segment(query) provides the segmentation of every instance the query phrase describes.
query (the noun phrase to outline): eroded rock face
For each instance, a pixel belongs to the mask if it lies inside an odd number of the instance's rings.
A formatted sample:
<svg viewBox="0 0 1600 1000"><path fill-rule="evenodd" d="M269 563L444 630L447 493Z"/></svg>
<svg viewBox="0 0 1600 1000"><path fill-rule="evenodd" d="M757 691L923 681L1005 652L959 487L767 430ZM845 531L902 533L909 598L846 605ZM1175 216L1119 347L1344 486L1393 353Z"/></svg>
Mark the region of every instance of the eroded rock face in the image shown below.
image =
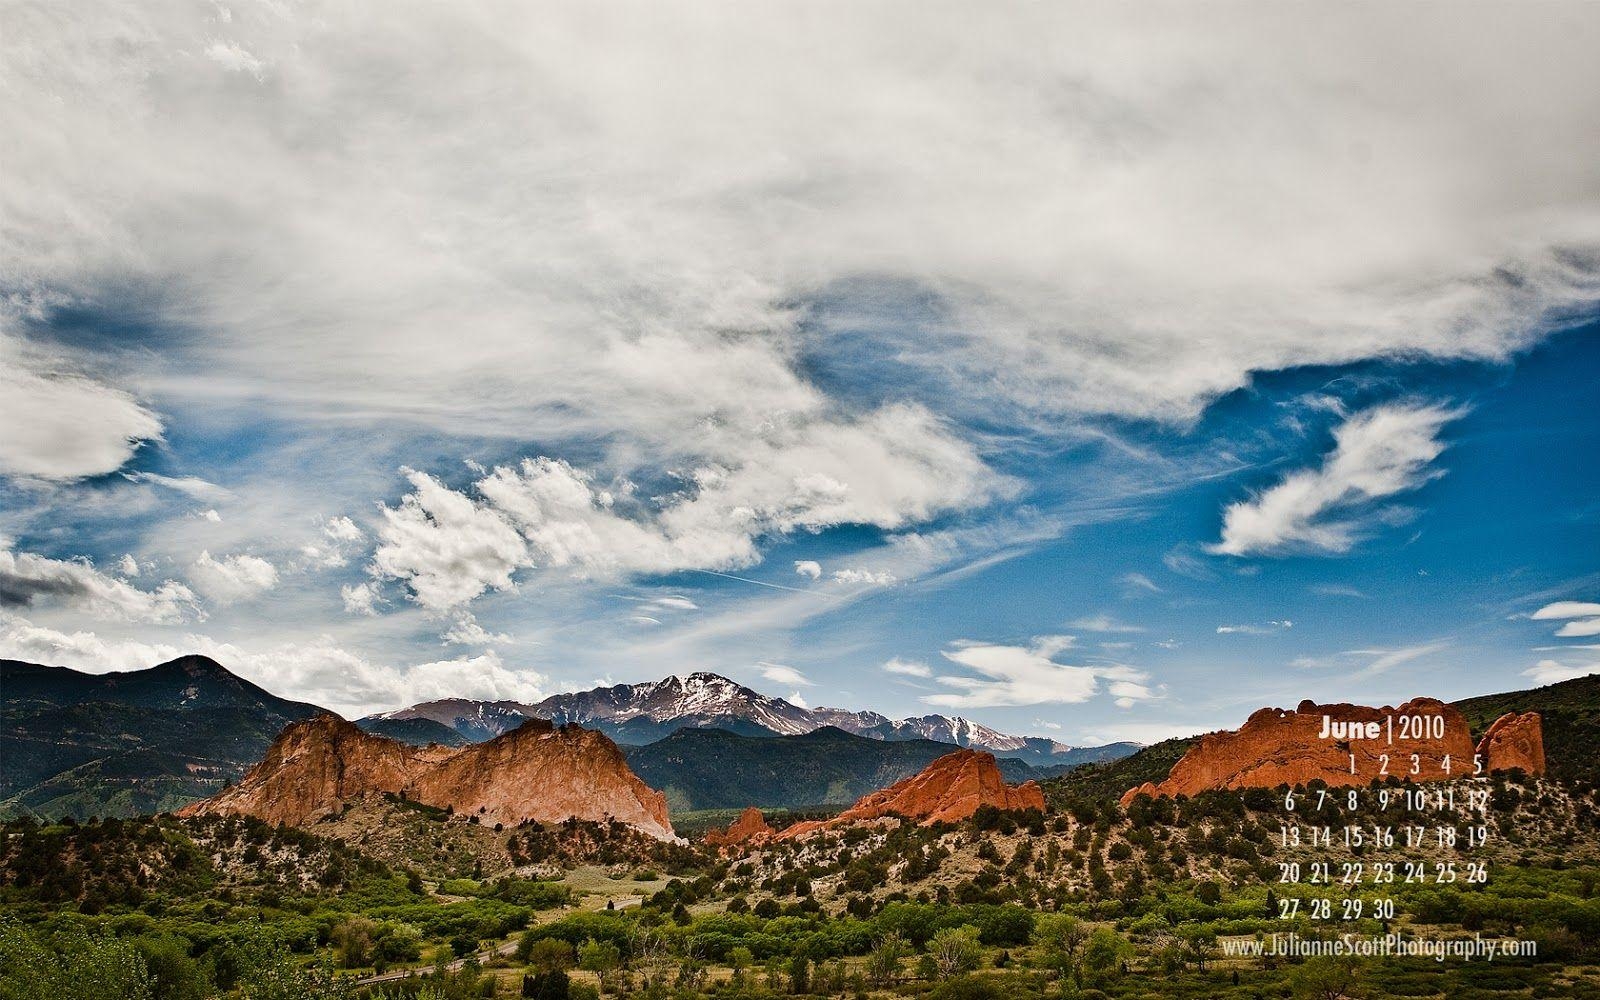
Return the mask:
<svg viewBox="0 0 1600 1000"><path fill-rule="evenodd" d="M703 839L706 844L721 848L726 848L757 845L771 838L777 832L766 821L760 809L752 806L747 808L724 830L713 829L707 832Z"/></svg>
<svg viewBox="0 0 1600 1000"><path fill-rule="evenodd" d="M1486 770L1495 771L1520 769L1530 774L1543 774L1546 768L1541 717L1537 712L1518 713L1512 712L1502 716L1493 723L1479 742L1476 751L1481 756Z"/></svg>
<svg viewBox="0 0 1600 1000"><path fill-rule="evenodd" d="M301 826L339 812L346 801L363 795L389 792L464 815L479 815L483 823L559 822L570 817L598 821L615 819L662 840L674 839L664 795L648 787L629 769L620 750L603 734L573 726L560 729L538 719L484 743L458 748L438 746L414 747L368 733L334 715L321 715L286 727L259 763L237 785L212 798L188 806L179 814L247 814L271 822Z"/></svg>
<svg viewBox="0 0 1600 1000"><path fill-rule="evenodd" d="M1431 781L1472 775L1474 747L1468 723L1458 709L1436 699L1418 697L1395 708L1303 702L1293 711L1265 707L1252 714L1241 729L1203 735L1160 783L1145 783L1124 793L1121 800L1125 807L1139 795L1192 795L1205 790L1296 785L1319 779L1332 787L1367 783L1385 773L1409 780ZM1530 713L1532 722L1508 725L1501 739L1507 761L1534 742L1539 746L1537 774L1544 769L1537 714ZM1393 716L1398 737L1401 716L1443 719L1442 736L1428 727L1425 738L1388 740L1388 718ZM1378 738L1320 738L1326 719L1347 730L1378 722L1382 735ZM1497 769L1505 766L1485 757L1485 769ZM1387 771L1382 770L1381 755L1389 755ZM1351 754L1355 754L1355 768L1352 774ZM1412 754L1419 758L1413 772Z"/></svg>
<svg viewBox="0 0 1600 1000"><path fill-rule="evenodd" d="M1043 794L1037 784L1031 781L1015 787L1005 785L993 754L963 749L934 760L924 770L889 787L862 797L853 806L830 820L797 823L778 834L777 839L798 839L822 829L848 825L894 815L917 820L924 826L939 822L956 822L970 817L984 804L1006 811L1045 808Z"/></svg>

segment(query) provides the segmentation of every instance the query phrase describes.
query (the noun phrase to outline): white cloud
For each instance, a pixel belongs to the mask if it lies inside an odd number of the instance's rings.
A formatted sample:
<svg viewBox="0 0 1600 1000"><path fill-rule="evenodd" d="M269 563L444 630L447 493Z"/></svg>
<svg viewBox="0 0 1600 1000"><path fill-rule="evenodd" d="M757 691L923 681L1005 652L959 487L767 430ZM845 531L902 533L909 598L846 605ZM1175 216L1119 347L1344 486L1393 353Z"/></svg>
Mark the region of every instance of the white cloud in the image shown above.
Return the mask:
<svg viewBox="0 0 1600 1000"><path fill-rule="evenodd" d="M799 560L794 562L794 566L795 572L799 575L807 577L813 580L819 579L822 574L822 567L817 561L809 560Z"/></svg>
<svg viewBox="0 0 1600 1000"><path fill-rule="evenodd" d="M232 491L201 478L192 476L172 477L144 471L125 472L123 477L134 483L146 483L169 489L192 498L210 503L224 502L236 498Z"/></svg>
<svg viewBox="0 0 1600 1000"><path fill-rule="evenodd" d="M1155 24L1135 10L1036 6L995 18L975 37L970 12L920 18L916 7L859 5L835 18L757 4L687 18L475 1L393 14L384 4L312 2L286 15L266 5L221 22L174 5L18 21L7 40L27 55L9 75L4 130L17 138L0 189L7 288L41 288L74 305L133 289L150 318L208 332L192 350L203 365L142 358L173 397L261 399L327 418L398 419L476 434L615 441L619 472L638 454L740 469L759 464L770 427L849 426L806 374L804 305L813 294L874 275L936 301L948 327L890 341L884 355L1029 415L1102 412L1180 421L1259 371L1380 356L1502 358L1531 342L1558 309L1593 299L1600 210L1586 165L1600 159L1599 95L1586 7L1531 18L1509 8L1261 11L1227 19L1183 9ZM67 408L16 403L0 425L38 413L75 439L68 450L44 445L54 431L0 434L7 469L63 479L116 469L160 424L129 397L78 385ZM60 387L29 374L33 399Z"/></svg>
<svg viewBox="0 0 1600 1000"><path fill-rule="evenodd" d="M1335 446L1318 468L1295 472L1250 500L1233 503L1225 509L1221 540L1207 549L1216 554L1240 556L1297 553L1345 554L1394 510L1377 506L1382 500L1417 488L1444 473L1431 465L1445 447L1437 436L1443 425L1459 415L1459 411L1436 405L1388 404L1373 407L1347 419L1335 432Z"/></svg>
<svg viewBox="0 0 1600 1000"><path fill-rule="evenodd" d="M280 579L277 570L272 563L262 558L247 554L237 554L216 559L207 551L203 551L191 567L189 575L196 587L207 597L220 604L229 604L253 598L275 587Z"/></svg>
<svg viewBox="0 0 1600 1000"><path fill-rule="evenodd" d="M763 678L774 683L795 686L813 686L812 682L800 671L787 665L762 661L757 666Z"/></svg>
<svg viewBox="0 0 1600 1000"><path fill-rule="evenodd" d="M472 614L458 611L453 617L451 626L441 637L446 644L477 645L479 646L509 644L513 642L511 636L503 633L492 633L483 628Z"/></svg>
<svg viewBox="0 0 1600 1000"><path fill-rule="evenodd" d="M121 558L118 564L119 571L124 575L130 577L136 577L140 575L141 569L136 559L130 554L124 554Z"/></svg>
<svg viewBox="0 0 1600 1000"><path fill-rule="evenodd" d="M422 472L406 471L415 491L405 496L398 507L381 509L384 519L372 565L375 572L407 583L418 603L429 610L443 610L465 604L490 589L506 591L513 587L512 574L528 562L527 546L520 535L497 514Z"/></svg>
<svg viewBox="0 0 1600 1000"><path fill-rule="evenodd" d="M1070 627L1087 631L1106 633L1136 633L1144 631L1142 627L1134 626L1119 622L1104 613L1080 618L1070 623Z"/></svg>
<svg viewBox="0 0 1600 1000"><path fill-rule="evenodd" d="M885 672L897 675L921 678L931 678L932 674L931 668L927 664L917 661L904 660L896 657L885 662L881 667Z"/></svg>
<svg viewBox="0 0 1600 1000"><path fill-rule="evenodd" d="M365 536L361 528L350 518L346 516L336 516L328 520L323 527L323 533L331 541L337 543L354 544L363 541Z"/></svg>
<svg viewBox="0 0 1600 1000"><path fill-rule="evenodd" d="M407 473L415 489L397 508L384 508L385 523L373 564L377 573L406 581L424 606L436 609L463 605L489 589L508 589L515 570L530 568L564 571L579 578L662 573L691 569L727 570L759 562L759 541L765 537L855 523L896 530L943 512L980 503L999 489L970 448L949 437L926 409L895 405L848 424L815 423L793 431L774 429L759 461L737 467L702 466L683 476L684 489L664 498L641 500L633 484L622 479L605 488L565 461L542 457L496 468L472 486L479 499L448 488L424 473Z"/></svg>
<svg viewBox="0 0 1600 1000"><path fill-rule="evenodd" d="M800 691L796 690L790 693L786 700L790 703L800 708L809 708L809 703L803 696Z"/></svg>
<svg viewBox="0 0 1600 1000"><path fill-rule="evenodd" d="M1576 663L1559 661L1554 659L1541 660L1533 667L1523 671L1523 675L1531 678L1536 685L1548 685L1593 674L1600 673L1600 659Z"/></svg>
<svg viewBox="0 0 1600 1000"><path fill-rule="evenodd" d="M1233 634L1256 635L1268 635L1291 629L1294 623L1288 620L1273 620L1261 625L1244 624L1234 625L1218 625L1215 632L1220 635Z"/></svg>
<svg viewBox="0 0 1600 1000"><path fill-rule="evenodd" d="M141 441L160 440L163 428L160 418L127 393L74 371L71 361L63 356L46 353L9 334L14 304L0 298L0 474L47 481L66 482L114 472L130 459ZM8 264L0 265L11 289L19 276ZM0 181L0 205L8 202L3 191L4 181ZM0 248L15 249L0 236ZM0 250L0 261L10 255Z"/></svg>
<svg viewBox="0 0 1600 1000"><path fill-rule="evenodd" d="M235 43L220 41L216 41L205 48L204 53L206 57L229 71L247 73L260 81L263 77L264 66L261 61Z"/></svg>
<svg viewBox="0 0 1600 1000"><path fill-rule="evenodd" d="M852 568L847 568L833 572L832 579L837 582L848 585L859 585L871 587L879 587L890 586L896 582L895 574L885 571L875 571Z"/></svg>
<svg viewBox="0 0 1600 1000"><path fill-rule="evenodd" d="M23 619L14 618L0 622L0 656L89 671L142 669L184 655L177 647L162 643L150 643L127 640L107 640L90 631L63 632L35 625Z"/></svg>
<svg viewBox="0 0 1600 1000"><path fill-rule="evenodd" d="M223 519L220 513L214 509L208 509L195 515L198 517L212 523L221 523Z"/></svg>
<svg viewBox="0 0 1600 1000"><path fill-rule="evenodd" d="M359 584L341 586L340 595L344 609L348 614L372 616L377 614L377 605L380 599L379 588L373 582L364 582Z"/></svg>
<svg viewBox="0 0 1600 1000"><path fill-rule="evenodd" d="M959 675L941 675L936 678L939 683L957 689L958 693L929 695L921 699L928 704L962 708L973 708L1085 702L1099 691L1099 679L1110 681L1110 693L1122 706L1154 696L1147 673L1125 665L1079 666L1056 663L1053 658L1073 644L1070 636L1042 636L1025 647L963 640L955 643L941 655L981 675L977 678Z"/></svg>
<svg viewBox="0 0 1600 1000"><path fill-rule="evenodd" d="M1331 668L1343 668L1351 666L1353 661L1367 661L1351 676L1358 677L1368 677L1386 672L1392 668L1426 658L1451 646L1451 640L1435 640L1402 647L1352 649L1325 656L1301 656L1292 660L1290 665L1302 669Z"/></svg>
<svg viewBox="0 0 1600 1000"><path fill-rule="evenodd" d="M366 540L365 532L348 516L339 516L328 519L321 528L322 541L305 544L301 551L304 559L298 568L304 569L310 567L335 568L347 565L352 555Z"/></svg>
<svg viewBox="0 0 1600 1000"><path fill-rule="evenodd" d="M1119 587L1125 597L1133 597L1151 593L1162 593L1163 589L1147 576L1136 572L1128 572L1118 578Z"/></svg>
<svg viewBox="0 0 1600 1000"><path fill-rule="evenodd" d="M150 590L137 588L124 581L103 574L86 560L56 560L34 553L13 551L8 540L0 537L0 610L54 606L67 608L97 619L157 623L172 623L199 616L193 591L171 579Z"/></svg>
<svg viewBox="0 0 1600 1000"><path fill-rule="evenodd" d="M1542 607L1531 616L1535 620L1555 620L1570 619L1554 634L1558 637L1567 638L1600 635L1600 603L1573 601L1560 601Z"/></svg>
<svg viewBox="0 0 1600 1000"><path fill-rule="evenodd" d="M647 602L649 606L662 609L668 609L678 611L698 610L698 606L693 600L681 595L668 595L652 599Z"/></svg>
<svg viewBox="0 0 1600 1000"><path fill-rule="evenodd" d="M1033 726L1037 729L1046 729L1052 731L1059 731L1063 729L1062 724L1040 719L1033 719Z"/></svg>

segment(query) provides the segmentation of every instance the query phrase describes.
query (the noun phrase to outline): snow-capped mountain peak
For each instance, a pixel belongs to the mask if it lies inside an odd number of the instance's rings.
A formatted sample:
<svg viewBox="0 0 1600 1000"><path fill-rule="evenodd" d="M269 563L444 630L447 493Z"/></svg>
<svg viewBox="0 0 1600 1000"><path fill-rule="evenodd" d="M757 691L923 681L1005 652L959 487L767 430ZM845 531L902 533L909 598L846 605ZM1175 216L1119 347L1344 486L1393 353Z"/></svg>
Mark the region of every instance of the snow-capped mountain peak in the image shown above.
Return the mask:
<svg viewBox="0 0 1600 1000"><path fill-rule="evenodd" d="M1074 748L1051 740L1010 735L959 716L930 715L894 720L876 712L831 708L809 709L753 690L719 674L701 671L635 684L622 684L554 695L534 705L511 702L477 702L455 699L427 703L382 716L389 719L428 718L450 726L469 739L480 740L514 728L531 717L599 729L625 745L651 743L683 728L718 728L753 736L798 735L831 726L859 736L888 741L924 739L1045 762Z"/></svg>

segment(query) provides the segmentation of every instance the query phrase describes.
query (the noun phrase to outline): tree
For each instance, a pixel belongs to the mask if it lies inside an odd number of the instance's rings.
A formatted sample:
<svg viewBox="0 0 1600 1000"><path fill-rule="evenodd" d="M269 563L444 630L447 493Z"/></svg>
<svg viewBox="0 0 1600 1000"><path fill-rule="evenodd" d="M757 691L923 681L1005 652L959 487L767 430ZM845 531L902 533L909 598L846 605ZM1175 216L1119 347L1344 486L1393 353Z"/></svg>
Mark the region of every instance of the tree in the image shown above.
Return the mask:
<svg viewBox="0 0 1600 1000"><path fill-rule="evenodd" d="M1088 937L1088 931L1077 917L1069 914L1048 914L1041 917L1035 924L1034 943L1040 947L1040 964L1054 971L1060 979L1064 980L1070 976L1074 983L1081 983L1082 950Z"/></svg>
<svg viewBox="0 0 1600 1000"><path fill-rule="evenodd" d="M798 954L791 959L789 967L790 987L791 994L799 995L810 991L810 962L804 955Z"/></svg>
<svg viewBox="0 0 1600 1000"><path fill-rule="evenodd" d="M929 943L929 953L933 959L938 978L947 980L976 969L981 958L978 930L969 924L953 928L947 928L936 933Z"/></svg>
<svg viewBox="0 0 1600 1000"><path fill-rule="evenodd" d="M1095 930L1089 937L1084 947L1083 968L1095 980L1109 979L1120 964L1133 950L1128 942L1111 929L1103 927Z"/></svg>
<svg viewBox="0 0 1600 1000"><path fill-rule="evenodd" d="M560 969L555 969L524 976L521 993L524 998L536 998L536 1000L570 1000L570 980L566 972Z"/></svg>
<svg viewBox="0 0 1600 1000"><path fill-rule="evenodd" d="M909 952L909 948L903 936L898 931L891 931L880 935L875 939L866 964L866 975L873 984L880 986L891 984L898 980L902 961Z"/></svg>
<svg viewBox="0 0 1600 1000"><path fill-rule="evenodd" d="M566 941L555 938L542 938L531 941L525 936L519 948L520 956L537 971L546 972L571 969L576 961L573 946Z"/></svg>
<svg viewBox="0 0 1600 1000"><path fill-rule="evenodd" d="M1294 971L1289 982L1294 996L1298 1000L1346 1000L1354 995L1354 990L1361 976L1362 968L1356 960L1350 957L1315 956L1308 959Z"/></svg>
<svg viewBox="0 0 1600 1000"><path fill-rule="evenodd" d="M1208 962L1215 957L1217 950L1217 937L1215 931L1203 926L1185 927L1181 933L1186 955L1196 966L1199 971L1204 972Z"/></svg>
<svg viewBox="0 0 1600 1000"><path fill-rule="evenodd" d="M578 950L578 964L581 969L594 973L599 979L602 990L606 989L616 971L621 966L621 954L619 948L612 942L589 939Z"/></svg>

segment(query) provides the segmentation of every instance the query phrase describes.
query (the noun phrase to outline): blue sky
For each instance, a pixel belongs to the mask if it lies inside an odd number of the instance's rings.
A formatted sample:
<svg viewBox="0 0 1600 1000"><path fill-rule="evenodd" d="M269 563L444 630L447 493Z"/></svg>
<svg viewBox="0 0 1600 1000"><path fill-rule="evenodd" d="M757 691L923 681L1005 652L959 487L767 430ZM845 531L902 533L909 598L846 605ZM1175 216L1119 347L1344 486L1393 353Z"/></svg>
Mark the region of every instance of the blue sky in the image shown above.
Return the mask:
<svg viewBox="0 0 1600 1000"><path fill-rule="evenodd" d="M1234 26L1181 18L1156 30L1106 11L1026 11L973 39L957 6L914 21L866 10L826 24L755 10L664 24L617 9L528 14L496 3L370 19L357 5L293 12L178 5L137 16L38 19L11 37L21 67L6 110L29 141L0 194L0 549L0 654L103 671L202 650L268 687L352 714L450 695L517 698L706 668L795 700L908 715L936 711L1073 742L1146 739L1231 725L1262 704L1470 696L1600 671L1600 406L1600 190L1599 73L1572 20L1595 21L1588 5L1524 16L1318 13L1314 32L1264 9Z"/></svg>

